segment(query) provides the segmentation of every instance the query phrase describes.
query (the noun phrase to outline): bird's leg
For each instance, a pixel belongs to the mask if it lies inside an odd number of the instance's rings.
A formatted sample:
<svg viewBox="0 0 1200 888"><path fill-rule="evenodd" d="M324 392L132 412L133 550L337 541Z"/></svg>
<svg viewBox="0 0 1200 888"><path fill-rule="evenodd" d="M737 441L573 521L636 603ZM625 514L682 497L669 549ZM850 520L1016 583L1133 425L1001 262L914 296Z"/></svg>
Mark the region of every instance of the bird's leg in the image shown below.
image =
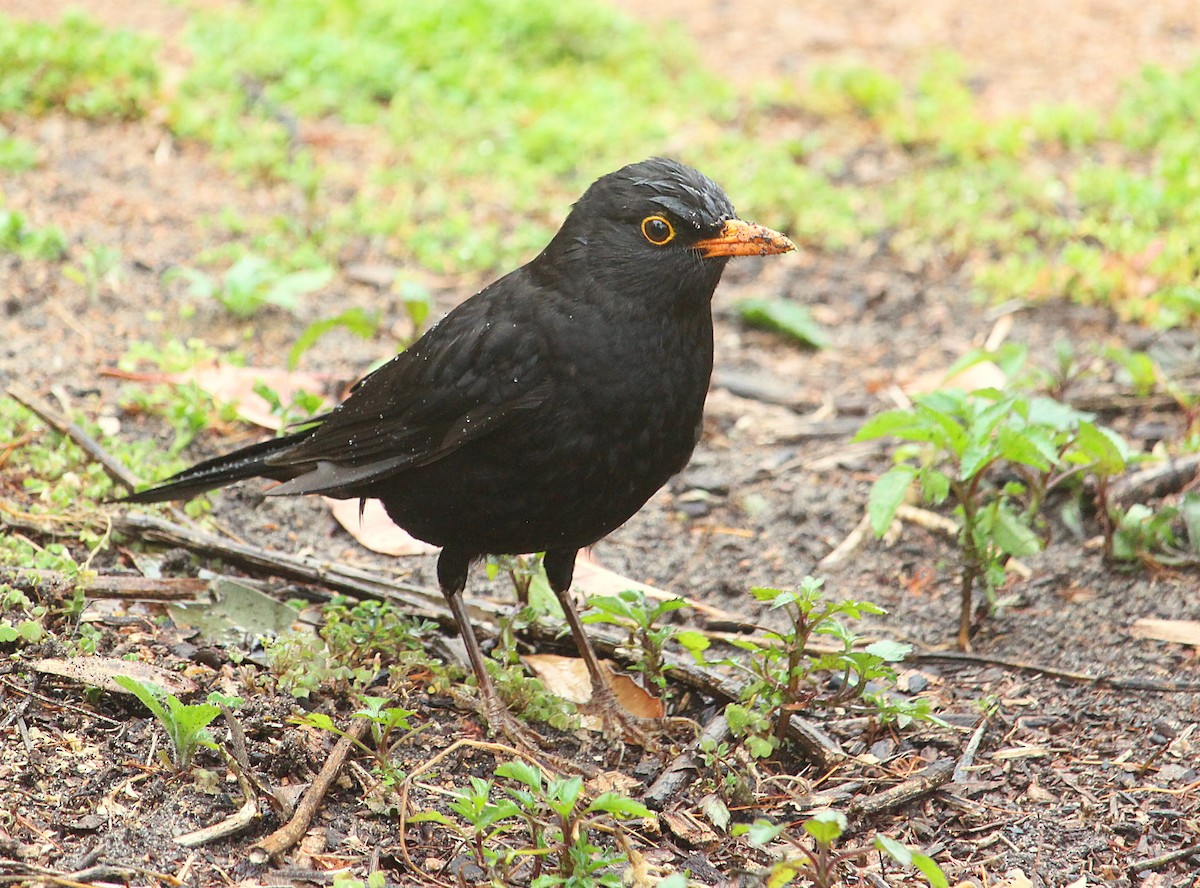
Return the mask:
<svg viewBox="0 0 1200 888"><path fill-rule="evenodd" d="M460 632L477 683L480 709L489 729L498 731L525 751L539 753L539 735L511 713L500 697L486 668L484 655L474 632L463 598L471 555L444 548L438 560L438 576L441 589Z"/></svg>
<svg viewBox="0 0 1200 888"><path fill-rule="evenodd" d="M549 583L560 603L578 651L585 664L591 680L592 696L586 707L600 714L606 729L613 727L631 741L648 748L655 744L643 726L650 721L639 718L622 707L615 694L608 674L599 661L569 592L573 574L576 552L572 550L547 551L543 562Z"/></svg>

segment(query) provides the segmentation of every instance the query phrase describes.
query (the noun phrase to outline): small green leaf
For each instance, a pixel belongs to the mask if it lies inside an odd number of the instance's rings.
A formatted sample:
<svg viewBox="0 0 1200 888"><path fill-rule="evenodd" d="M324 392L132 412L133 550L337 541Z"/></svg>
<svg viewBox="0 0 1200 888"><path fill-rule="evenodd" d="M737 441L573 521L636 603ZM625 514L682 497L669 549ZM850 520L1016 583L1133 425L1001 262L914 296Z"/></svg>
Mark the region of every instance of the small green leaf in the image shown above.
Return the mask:
<svg viewBox="0 0 1200 888"><path fill-rule="evenodd" d="M868 645L864 651L887 662L900 662L913 650L911 645L891 640L881 640Z"/></svg>
<svg viewBox="0 0 1200 888"><path fill-rule="evenodd" d="M773 841L784 832L785 826L781 824L774 824L762 818L756 820L751 824L736 824L731 832L736 836L745 835L752 844L760 846L765 845Z"/></svg>
<svg viewBox="0 0 1200 888"><path fill-rule="evenodd" d="M848 823L847 818L841 812L826 810L817 813L804 823L804 829L821 845L830 845L840 837L847 827Z"/></svg>
<svg viewBox="0 0 1200 888"><path fill-rule="evenodd" d="M1041 550L1041 541L1030 526L1005 503L1000 503L997 508L994 522L991 529L995 544L1004 552L1010 555L1019 557L1033 555Z"/></svg>
<svg viewBox="0 0 1200 888"><path fill-rule="evenodd" d="M824 348L828 343L828 338L822 329L812 318L810 313L806 307L791 300L755 298L741 301L736 306L742 321L748 325L784 334L801 343L817 348Z"/></svg>
<svg viewBox="0 0 1200 888"><path fill-rule="evenodd" d="M653 816L649 809L643 804L610 791L601 793L587 808L587 812L603 811L619 819L648 818Z"/></svg>
<svg viewBox="0 0 1200 888"><path fill-rule="evenodd" d="M916 470L909 466L895 466L875 481L869 493L867 511L873 531L877 538L882 537L890 525L899 507L902 503L916 475Z"/></svg>

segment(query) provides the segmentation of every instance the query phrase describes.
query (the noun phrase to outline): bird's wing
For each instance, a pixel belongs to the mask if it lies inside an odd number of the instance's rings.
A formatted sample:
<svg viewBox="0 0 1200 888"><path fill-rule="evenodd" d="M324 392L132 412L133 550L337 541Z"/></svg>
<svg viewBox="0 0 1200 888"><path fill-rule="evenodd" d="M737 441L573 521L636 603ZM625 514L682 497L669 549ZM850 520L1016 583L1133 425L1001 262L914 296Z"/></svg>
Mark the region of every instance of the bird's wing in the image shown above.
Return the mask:
<svg viewBox="0 0 1200 888"><path fill-rule="evenodd" d="M310 493L354 493L354 488L442 458L469 442L492 433L546 401L552 383L536 337L502 310L499 299L481 299L482 293L445 318L413 346L360 381L347 400L327 416L308 438L267 460L272 467L298 467L306 470L270 492L279 495Z"/></svg>

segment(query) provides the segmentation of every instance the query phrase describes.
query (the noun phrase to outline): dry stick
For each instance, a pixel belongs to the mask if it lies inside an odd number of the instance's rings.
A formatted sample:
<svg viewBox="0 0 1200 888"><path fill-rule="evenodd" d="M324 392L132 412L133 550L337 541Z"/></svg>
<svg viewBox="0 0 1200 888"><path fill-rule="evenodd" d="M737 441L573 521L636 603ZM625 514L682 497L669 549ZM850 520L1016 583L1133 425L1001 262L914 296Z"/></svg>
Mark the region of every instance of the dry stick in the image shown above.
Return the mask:
<svg viewBox="0 0 1200 888"><path fill-rule="evenodd" d="M954 763L947 759L933 762L918 774L887 790L851 803L847 812L852 820L859 820L894 810L933 792L951 780L954 773Z"/></svg>
<svg viewBox="0 0 1200 888"><path fill-rule="evenodd" d="M1157 870L1194 855L1200 855L1200 843L1196 843L1189 846L1165 853L1156 857L1135 861L1127 866L1127 872L1133 875L1141 872Z"/></svg>
<svg viewBox="0 0 1200 888"><path fill-rule="evenodd" d="M56 410L30 390L19 384L14 383L8 387L7 394L30 410L57 431L67 436L85 451L95 462L99 463L112 480L133 492L141 483L139 478L128 470L76 424Z"/></svg>
<svg viewBox="0 0 1200 888"><path fill-rule="evenodd" d="M222 748L221 751L230 770L234 772L245 801L238 811L213 825L175 837L174 841L181 846L192 848L240 833L252 825L260 815L256 792L237 758Z"/></svg>
<svg viewBox="0 0 1200 888"><path fill-rule="evenodd" d="M191 600L208 589L211 581L189 577L170 577L152 578L134 575L88 575L71 576L60 571L25 568L0 568L0 582L13 586L22 591L27 591L50 588L54 590L69 590L80 589L92 598L115 598L157 601Z"/></svg>
<svg viewBox="0 0 1200 888"><path fill-rule="evenodd" d="M987 723L987 717L981 719L981 720L953 771L953 782L962 782L966 779L967 771L972 767L975 755L981 742Z"/></svg>
<svg viewBox="0 0 1200 888"><path fill-rule="evenodd" d="M1179 491L1195 480L1200 472L1200 453L1172 459L1163 464L1126 475L1112 482L1108 489L1108 498L1110 502L1123 505L1159 498Z"/></svg>
<svg viewBox="0 0 1200 888"><path fill-rule="evenodd" d="M118 531L173 546L179 546L204 555L240 565L247 570L295 580L374 600L385 600L402 605L417 615L452 626L451 618L439 592L418 586L390 581L377 574L337 562L269 550L249 544L234 542L202 530L182 526L150 514L127 512L113 515L113 527Z"/></svg>
<svg viewBox="0 0 1200 888"><path fill-rule="evenodd" d="M939 660L971 664L992 665L1015 670L1036 673L1063 680L1109 687L1114 689L1166 693L1190 693L1200 691L1200 683L1169 683L1136 678L1128 679L1105 675L1090 675L1004 658L957 651L909 653L904 662L917 662Z"/></svg>
<svg viewBox="0 0 1200 888"><path fill-rule="evenodd" d="M359 742L370 726L369 720L363 719L353 723L345 735L339 739L319 773L302 798L292 818L284 825L263 839L251 845L251 859L260 863L269 858L276 858L296 844L304 835L331 785L336 778L352 746Z"/></svg>
<svg viewBox="0 0 1200 888"><path fill-rule="evenodd" d="M659 776L643 795L642 802L652 809L661 810L667 801L694 779L701 765L699 751L704 741L710 741L715 746L730 736L729 727L724 715L718 715L709 721L693 745L681 753L664 768Z"/></svg>

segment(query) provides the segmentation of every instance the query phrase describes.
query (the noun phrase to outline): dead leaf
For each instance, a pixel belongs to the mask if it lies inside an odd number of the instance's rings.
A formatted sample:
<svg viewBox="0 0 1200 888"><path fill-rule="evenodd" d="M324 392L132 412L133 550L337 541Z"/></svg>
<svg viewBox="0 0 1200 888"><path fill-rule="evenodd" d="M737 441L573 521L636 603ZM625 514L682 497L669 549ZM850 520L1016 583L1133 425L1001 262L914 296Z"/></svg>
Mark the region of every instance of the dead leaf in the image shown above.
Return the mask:
<svg viewBox="0 0 1200 888"><path fill-rule="evenodd" d="M428 554L438 551L437 547L416 539L391 521L379 499L366 499L360 515L360 500L340 500L323 497L336 521L365 548L378 553L394 556L407 556Z"/></svg>
<svg viewBox="0 0 1200 888"><path fill-rule="evenodd" d="M981 361L952 376L946 377L944 369L922 373L903 386L903 391L910 395L935 391L951 388L961 389L968 392L986 388L1003 388L1007 381L1007 376L999 366L990 361Z"/></svg>
<svg viewBox="0 0 1200 888"><path fill-rule="evenodd" d="M522 662L543 682L549 692L578 705L586 705L591 699L592 693L590 676L583 659L549 654L534 654L522 658ZM609 661L602 661L602 665L608 672L617 700L625 711L640 718L661 719L664 713L662 702L650 694L627 676L614 672ZM599 730L602 726L599 717L584 713L582 725L590 730Z"/></svg>
<svg viewBox="0 0 1200 888"><path fill-rule="evenodd" d="M1130 628L1131 635L1136 638L1147 639L1191 645L1200 647L1200 621L1192 620L1177 620L1154 618L1140 618L1133 623Z"/></svg>
<svg viewBox="0 0 1200 888"><path fill-rule="evenodd" d="M127 676L143 684L153 684L178 697L194 692L197 686L183 675L142 662L107 657L91 656L66 659L58 658L47 658L34 661L28 664L34 670L80 682L110 692L125 694L131 693L115 681L115 676Z"/></svg>

